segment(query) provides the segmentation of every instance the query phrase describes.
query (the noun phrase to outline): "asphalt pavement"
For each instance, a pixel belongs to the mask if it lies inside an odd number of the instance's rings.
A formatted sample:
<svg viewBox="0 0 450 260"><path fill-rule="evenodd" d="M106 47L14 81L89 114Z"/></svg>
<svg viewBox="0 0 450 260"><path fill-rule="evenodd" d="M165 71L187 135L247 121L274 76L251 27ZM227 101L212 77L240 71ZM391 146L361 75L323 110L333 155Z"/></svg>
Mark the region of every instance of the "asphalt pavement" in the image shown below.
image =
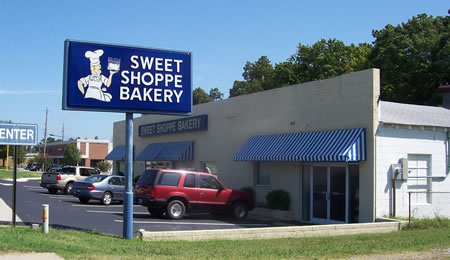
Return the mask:
<svg viewBox="0 0 450 260"><path fill-rule="evenodd" d="M123 206L120 202L107 206L103 205L98 201L90 201L89 204L81 204L76 197L65 195L61 192L54 194L49 194L47 190L39 186L40 180L32 179L30 180L19 180L17 183L17 197L16 212L18 224L23 223L29 225L42 223L42 204L49 204L49 223L54 228L64 228L82 230L94 230L115 235L122 236L123 232ZM250 218L242 221L236 221L229 219L216 219L207 213L203 213L187 214L182 220L173 220L166 218L152 218L145 207L138 205L134 205L133 210L133 229L135 234L140 229L144 229L148 231L169 231L192 230L225 229L264 227L271 226L271 223ZM12 214L11 210L12 206L12 180L0 180L0 224L7 224L11 222Z"/></svg>

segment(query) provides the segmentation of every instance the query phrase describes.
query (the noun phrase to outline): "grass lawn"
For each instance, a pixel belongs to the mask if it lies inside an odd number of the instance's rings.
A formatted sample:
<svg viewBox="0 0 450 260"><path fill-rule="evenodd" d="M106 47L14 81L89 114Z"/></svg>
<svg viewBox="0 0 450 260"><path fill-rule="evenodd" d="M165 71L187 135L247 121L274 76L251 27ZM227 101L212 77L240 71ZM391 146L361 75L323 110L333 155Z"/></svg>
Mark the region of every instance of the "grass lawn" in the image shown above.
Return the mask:
<svg viewBox="0 0 450 260"><path fill-rule="evenodd" d="M177 259L259 259L338 258L343 258L358 255L385 254L412 251L422 251L437 248L450 248L450 228L413 229L397 232L378 234L369 234L316 238L296 238L257 240L229 241L202 241L192 242L166 241L156 242L142 241L137 239L131 240L124 240L117 237L90 232L51 229L49 234L44 234L39 230L33 230L28 227L0 228L0 251L39 252L53 252L66 259Z"/></svg>
<svg viewBox="0 0 450 260"><path fill-rule="evenodd" d="M17 169L17 178L30 178L41 177L43 173L39 173L30 171L25 171ZM8 168L8 171L6 171L5 167L0 167L0 179L12 179L13 177L13 168Z"/></svg>

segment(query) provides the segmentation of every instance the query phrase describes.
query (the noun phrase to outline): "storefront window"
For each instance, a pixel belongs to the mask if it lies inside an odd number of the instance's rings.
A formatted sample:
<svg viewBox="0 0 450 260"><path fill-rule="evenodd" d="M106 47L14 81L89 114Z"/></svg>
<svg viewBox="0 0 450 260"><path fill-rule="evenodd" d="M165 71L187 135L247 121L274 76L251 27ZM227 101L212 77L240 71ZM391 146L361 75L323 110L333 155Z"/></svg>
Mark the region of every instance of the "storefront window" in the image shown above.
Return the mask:
<svg viewBox="0 0 450 260"><path fill-rule="evenodd" d="M171 169L172 167L172 163L169 161L147 161L146 164L146 169L157 168L162 168Z"/></svg>
<svg viewBox="0 0 450 260"><path fill-rule="evenodd" d="M270 184L270 164L266 162L259 162L255 163L256 170L255 175L255 184L259 186L269 186Z"/></svg>

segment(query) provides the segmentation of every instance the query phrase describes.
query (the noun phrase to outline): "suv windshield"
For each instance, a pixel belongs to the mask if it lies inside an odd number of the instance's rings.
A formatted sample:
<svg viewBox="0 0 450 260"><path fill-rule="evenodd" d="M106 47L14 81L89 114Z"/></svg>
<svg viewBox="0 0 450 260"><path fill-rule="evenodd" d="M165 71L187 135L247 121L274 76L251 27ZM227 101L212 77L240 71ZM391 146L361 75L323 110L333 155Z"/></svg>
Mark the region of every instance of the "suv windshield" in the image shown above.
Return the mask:
<svg viewBox="0 0 450 260"><path fill-rule="evenodd" d="M157 174L158 171L156 170L146 170L140 177L136 184L139 185L154 185L155 178Z"/></svg>

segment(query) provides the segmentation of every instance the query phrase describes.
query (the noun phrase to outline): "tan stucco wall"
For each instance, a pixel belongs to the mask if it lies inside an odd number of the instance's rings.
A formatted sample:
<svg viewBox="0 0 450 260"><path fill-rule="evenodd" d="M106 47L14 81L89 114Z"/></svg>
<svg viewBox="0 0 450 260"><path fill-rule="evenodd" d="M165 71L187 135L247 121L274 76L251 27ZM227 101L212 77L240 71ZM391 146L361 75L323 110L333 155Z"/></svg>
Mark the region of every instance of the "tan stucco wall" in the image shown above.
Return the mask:
<svg viewBox="0 0 450 260"><path fill-rule="evenodd" d="M201 169L201 161L216 161L221 180L231 188L240 188L246 186L253 186L253 162L234 162L233 158L250 136L285 133L304 132L354 128L366 128L367 161L360 162L360 192L360 222L369 222L374 220L375 195L374 160L374 134L378 115L376 103L379 96L379 69L369 69L332 78L260 92L219 101L194 106L193 115L208 114L208 130L188 133L167 135L151 137L138 137L138 129L140 125L181 118L176 116L154 115L146 115L134 119L134 143L136 155L140 153L148 144L153 143L184 141L195 140L194 161L187 163L186 167ZM300 163L273 163L272 168L272 180L270 189L283 188L291 192L291 207L299 218L300 196ZM114 146L125 145L125 121L114 122L114 135L113 140ZM144 168L144 162L134 162L134 174L140 174Z"/></svg>

